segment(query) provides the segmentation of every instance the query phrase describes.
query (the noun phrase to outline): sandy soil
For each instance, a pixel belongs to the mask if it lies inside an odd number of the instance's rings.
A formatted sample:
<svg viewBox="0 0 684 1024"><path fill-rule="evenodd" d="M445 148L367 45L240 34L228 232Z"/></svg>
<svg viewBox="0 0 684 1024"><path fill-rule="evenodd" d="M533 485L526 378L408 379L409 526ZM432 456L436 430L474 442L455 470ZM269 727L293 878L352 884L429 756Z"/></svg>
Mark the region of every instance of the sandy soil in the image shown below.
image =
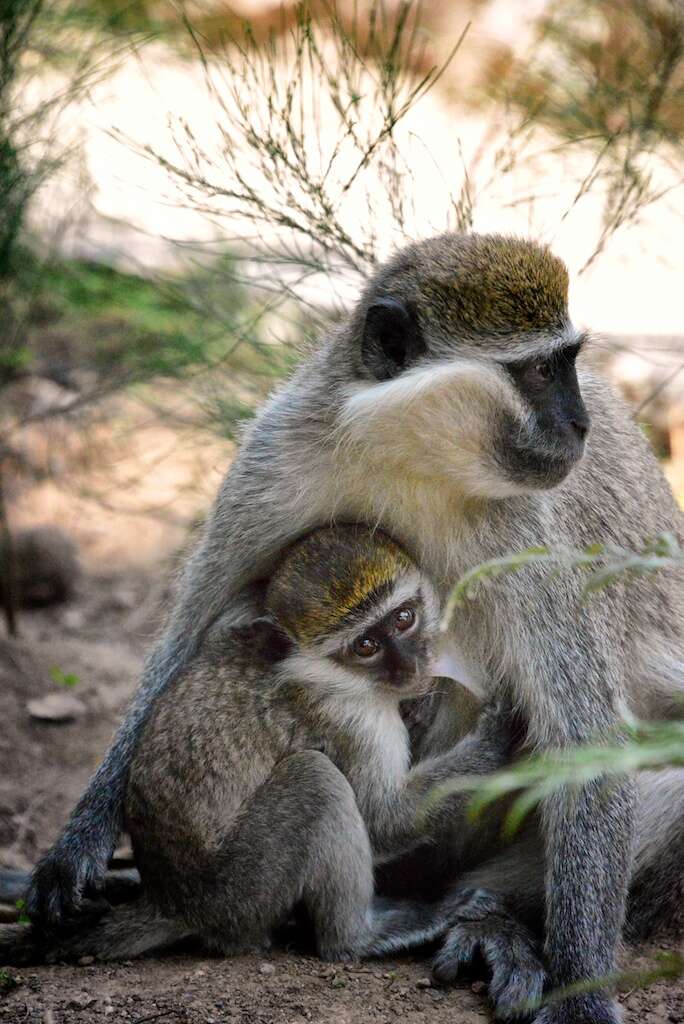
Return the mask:
<svg viewBox="0 0 684 1024"><path fill-rule="evenodd" d="M22 615L22 640L0 643L0 866L28 868L54 837L105 748L138 677L144 650L156 628L157 610L168 596L161 567L153 576L143 570L84 576L76 601L64 608ZM340 968L291 951L279 950L268 956L245 956L226 961L186 954L113 965L55 966L15 970L0 974L0 1023L38 1021L42 1024L93 1024L107 1019L142 1024L147 1022L281 1024L300 1021L352 1023L392 1021L479 1024L491 1020L483 981L475 976L446 991L429 984L429 956ZM647 989L624 994L626 1024L681 1024L684 1020L684 985L660 982ZM61 689L50 673L56 668L79 677L69 692L82 700L86 711L78 721L48 725L31 719L26 702ZM648 962L653 951L640 951L640 956L629 955L629 966Z"/></svg>

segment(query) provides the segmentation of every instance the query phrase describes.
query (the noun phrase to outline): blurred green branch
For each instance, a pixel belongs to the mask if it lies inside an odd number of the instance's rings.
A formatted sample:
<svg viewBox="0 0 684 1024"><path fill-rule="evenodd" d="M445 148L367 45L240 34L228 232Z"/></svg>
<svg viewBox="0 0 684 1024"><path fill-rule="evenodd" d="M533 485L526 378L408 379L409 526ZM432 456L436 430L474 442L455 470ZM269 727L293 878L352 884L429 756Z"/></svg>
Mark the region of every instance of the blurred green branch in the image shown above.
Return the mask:
<svg viewBox="0 0 684 1024"><path fill-rule="evenodd" d="M595 594L624 576L638 576L654 571L681 568L684 564L684 553L675 537L666 533L657 537L645 545L642 551L635 552L615 546L593 544L582 550L555 548L544 546L533 547L520 552L492 559L478 565L462 576L448 599L443 616L442 629L448 631L455 611L477 595L479 587L500 576L522 571L529 567L545 567L554 575L566 570L581 569L589 574L583 589L584 598Z"/></svg>
<svg viewBox="0 0 684 1024"><path fill-rule="evenodd" d="M645 770L655 770L670 766L684 766L684 721L624 723L618 735L604 737L601 743L544 752L524 758L507 769L495 773L485 778L457 777L435 789L429 799L439 802L454 791L472 792L470 811L475 817L497 800L518 793L506 817L505 830L508 835L514 834L530 811L546 798L563 787L581 787L594 780L604 778L610 786L610 775Z"/></svg>
<svg viewBox="0 0 684 1024"><path fill-rule="evenodd" d="M646 988L660 981L677 981L684 973L684 956L678 953L666 951L660 951L654 955L654 963L646 967L615 972L602 978L585 980L549 991L538 1002L527 1002L519 1004L515 1007L516 1014L521 1017L532 1014L543 1006L555 1004L572 997L605 989L627 991Z"/></svg>

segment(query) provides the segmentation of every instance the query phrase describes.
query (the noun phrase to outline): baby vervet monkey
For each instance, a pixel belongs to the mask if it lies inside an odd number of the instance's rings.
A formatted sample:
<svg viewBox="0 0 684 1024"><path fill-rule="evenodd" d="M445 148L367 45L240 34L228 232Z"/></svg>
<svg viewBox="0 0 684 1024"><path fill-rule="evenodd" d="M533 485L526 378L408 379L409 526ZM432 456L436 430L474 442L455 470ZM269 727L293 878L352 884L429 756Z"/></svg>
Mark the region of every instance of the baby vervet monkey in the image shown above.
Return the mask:
<svg viewBox="0 0 684 1024"><path fill-rule="evenodd" d="M90 954L105 958L130 957L194 936L210 949L226 953L268 944L272 931L302 901L312 921L318 952L327 959L343 959L427 940L445 930L445 922L426 905L386 900L374 905L373 863L401 852L445 828L453 831L467 801L460 794L433 804L427 799L433 787L455 775L489 773L506 762L510 750L509 711L500 703L485 708L475 729L451 750L411 766L408 731L400 713L400 701L430 691L439 631L439 603L431 583L388 536L353 525L319 529L290 547L267 586L265 600L266 617L240 628L218 621L206 635L197 658L158 699L143 732L130 771L125 815L142 881L142 897L134 904L116 907L97 924L85 924L74 934L38 944L29 927L10 926L0 933L0 963Z"/></svg>

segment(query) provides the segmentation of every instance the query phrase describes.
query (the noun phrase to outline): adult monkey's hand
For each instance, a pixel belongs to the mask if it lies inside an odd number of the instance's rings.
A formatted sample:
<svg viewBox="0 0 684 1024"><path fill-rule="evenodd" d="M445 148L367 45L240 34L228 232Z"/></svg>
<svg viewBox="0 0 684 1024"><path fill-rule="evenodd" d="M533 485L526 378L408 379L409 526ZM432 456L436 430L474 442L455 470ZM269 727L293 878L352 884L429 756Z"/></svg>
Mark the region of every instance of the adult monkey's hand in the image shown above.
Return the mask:
<svg viewBox="0 0 684 1024"><path fill-rule="evenodd" d="M68 923L74 917L85 914L89 916L107 909L109 904L100 896L111 850L94 857L84 842L85 838L66 830L52 848L40 861L33 873L26 898L27 911L34 925L43 931L50 931Z"/></svg>
<svg viewBox="0 0 684 1024"><path fill-rule="evenodd" d="M61 835L38 864L32 875L26 899L27 913L36 927L44 931L50 931L67 924L75 917L100 913L109 906L101 897L108 865L123 825L123 810L129 767L137 736L154 701L149 684L166 668L170 671L164 678L170 678L172 666L165 657L167 645L163 642L149 660L141 687L105 758L91 779Z"/></svg>

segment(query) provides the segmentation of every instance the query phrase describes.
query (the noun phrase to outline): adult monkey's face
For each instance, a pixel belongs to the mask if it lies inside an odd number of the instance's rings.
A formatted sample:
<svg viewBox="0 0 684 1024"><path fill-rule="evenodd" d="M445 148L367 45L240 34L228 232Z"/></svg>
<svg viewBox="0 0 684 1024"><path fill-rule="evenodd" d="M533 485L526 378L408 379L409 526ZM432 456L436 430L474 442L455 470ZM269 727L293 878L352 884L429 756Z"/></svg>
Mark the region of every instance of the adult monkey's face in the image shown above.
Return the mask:
<svg viewBox="0 0 684 1024"><path fill-rule="evenodd" d="M470 496L494 498L559 485L583 455L589 424L574 364L584 340L573 328L567 313L567 270L547 249L527 241L497 236L444 235L401 251L371 282L358 307L354 322L357 379L348 389L340 423L342 433L362 447L373 462L383 461L393 471L446 478Z"/></svg>

